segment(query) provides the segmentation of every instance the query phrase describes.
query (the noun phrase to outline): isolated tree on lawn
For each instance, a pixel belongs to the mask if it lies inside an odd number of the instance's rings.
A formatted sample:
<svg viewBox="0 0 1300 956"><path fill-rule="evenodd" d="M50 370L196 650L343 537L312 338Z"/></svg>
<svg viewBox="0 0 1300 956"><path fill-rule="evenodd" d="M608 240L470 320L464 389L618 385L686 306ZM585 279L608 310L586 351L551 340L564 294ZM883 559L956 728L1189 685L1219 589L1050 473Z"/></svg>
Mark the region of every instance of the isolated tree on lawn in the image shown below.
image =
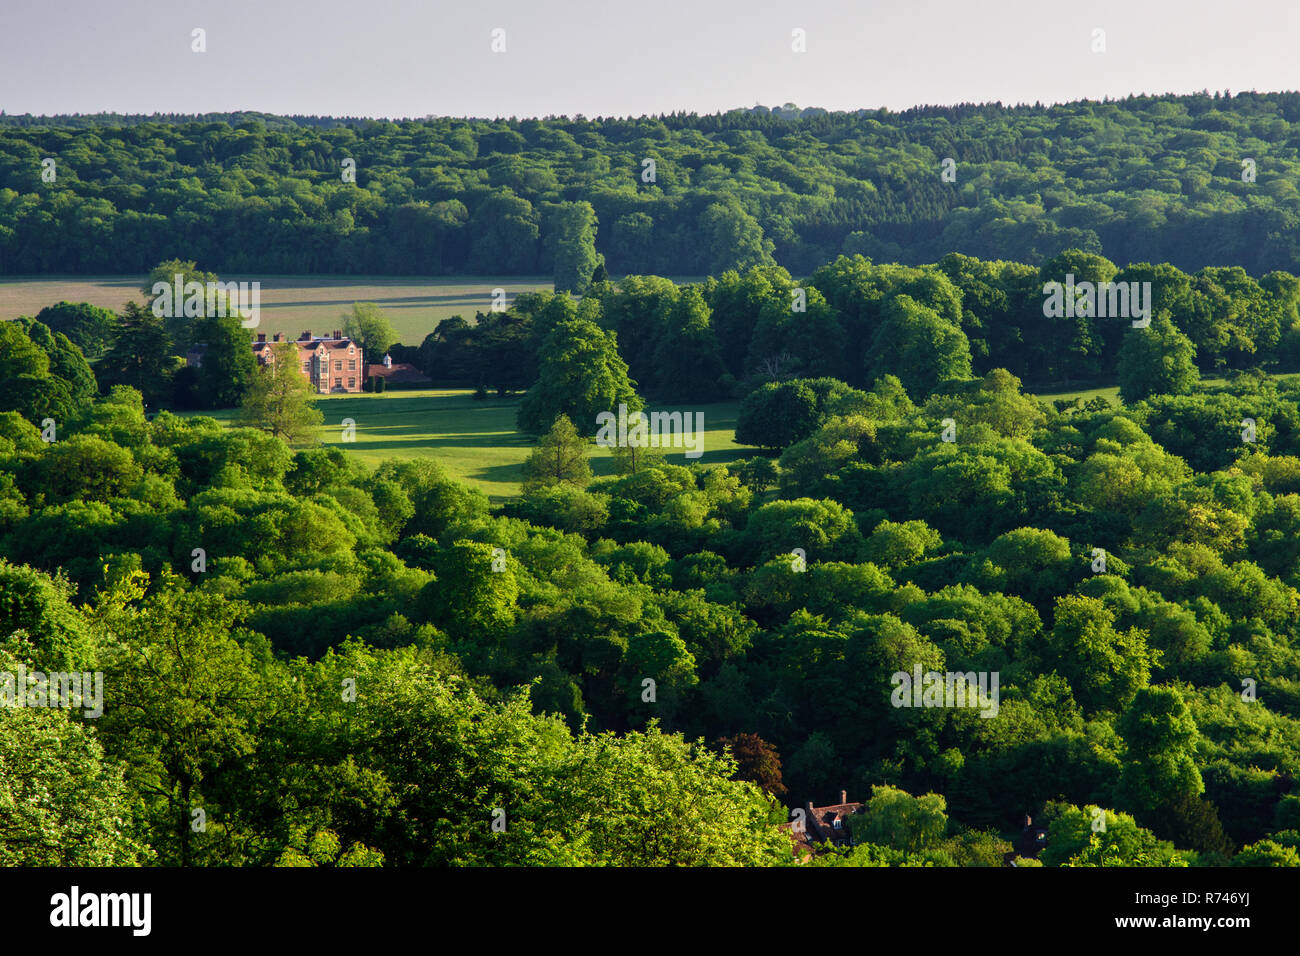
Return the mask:
<svg viewBox="0 0 1300 956"><path fill-rule="evenodd" d="M245 395L238 419L241 424L257 428L290 442L303 441L312 437L314 429L323 422L323 415L315 406L310 382L297 371L297 350L293 343L281 343L273 347L274 362L271 366L258 369Z"/></svg>
<svg viewBox="0 0 1300 956"><path fill-rule="evenodd" d="M629 412L643 407L633 382L628 378L627 365L619 355L615 336L603 330L593 322L575 317L561 320L544 339L539 354L538 380L528 391L521 404L517 419L520 429L533 434L540 434L550 428L559 414L567 415L575 424L580 435L594 434L598 426L597 415L603 412L617 412L619 403L627 405Z"/></svg>
<svg viewBox="0 0 1300 956"><path fill-rule="evenodd" d="M587 441L578 432L571 420L565 414L559 414L549 432L540 439L537 446L523 465L524 487L525 492L563 484L584 487L591 481L592 473L587 461Z"/></svg>
<svg viewBox="0 0 1300 956"><path fill-rule="evenodd" d="M363 350L363 361L378 362L398 338L396 333L386 316L376 303L353 303L350 313L344 318L343 329L344 334L351 339Z"/></svg>

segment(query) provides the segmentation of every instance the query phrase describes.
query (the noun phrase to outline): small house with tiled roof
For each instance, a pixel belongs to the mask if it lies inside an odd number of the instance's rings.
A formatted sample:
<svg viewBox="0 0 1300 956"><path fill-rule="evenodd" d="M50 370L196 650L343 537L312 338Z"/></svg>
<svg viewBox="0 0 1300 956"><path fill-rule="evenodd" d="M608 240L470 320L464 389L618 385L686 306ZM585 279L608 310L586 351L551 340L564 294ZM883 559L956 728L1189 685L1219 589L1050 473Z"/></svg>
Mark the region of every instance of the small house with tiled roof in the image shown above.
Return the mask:
<svg viewBox="0 0 1300 956"><path fill-rule="evenodd" d="M778 825L778 830L791 840L791 853L799 863L806 863L815 856L816 850L813 842L809 839L806 826L801 822L792 822Z"/></svg>
<svg viewBox="0 0 1300 956"><path fill-rule="evenodd" d="M816 808L810 800L806 806L806 812L809 838L816 842L829 842L835 845L845 845L850 844L849 817L863 811L863 804L859 802L848 802L846 791L841 790L839 803Z"/></svg>
<svg viewBox="0 0 1300 956"><path fill-rule="evenodd" d="M382 363L374 363L367 366L367 376L371 378L383 378L387 386L398 385L422 385L431 383L431 379L413 364L402 362L393 362L391 355L385 354Z"/></svg>

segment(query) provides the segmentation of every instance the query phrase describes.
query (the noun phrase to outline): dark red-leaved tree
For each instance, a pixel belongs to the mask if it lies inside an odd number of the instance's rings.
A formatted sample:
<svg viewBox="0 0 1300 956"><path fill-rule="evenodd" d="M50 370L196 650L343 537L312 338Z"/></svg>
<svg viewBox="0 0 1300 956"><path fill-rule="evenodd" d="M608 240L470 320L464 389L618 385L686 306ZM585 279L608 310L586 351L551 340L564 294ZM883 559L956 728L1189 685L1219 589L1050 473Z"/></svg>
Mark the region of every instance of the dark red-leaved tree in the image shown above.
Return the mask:
<svg viewBox="0 0 1300 956"><path fill-rule="evenodd" d="M754 782L771 795L779 797L788 792L782 781L782 770L779 752L769 743L756 734L742 733L719 739L719 745L729 747L738 765L736 779Z"/></svg>

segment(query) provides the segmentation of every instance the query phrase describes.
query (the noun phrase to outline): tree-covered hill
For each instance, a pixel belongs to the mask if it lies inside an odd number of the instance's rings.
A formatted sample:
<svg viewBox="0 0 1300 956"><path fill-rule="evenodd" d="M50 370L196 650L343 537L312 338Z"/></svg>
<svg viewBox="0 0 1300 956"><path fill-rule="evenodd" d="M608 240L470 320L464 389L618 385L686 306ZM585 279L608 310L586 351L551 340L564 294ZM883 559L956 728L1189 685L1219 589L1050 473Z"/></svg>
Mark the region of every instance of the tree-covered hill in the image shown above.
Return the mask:
<svg viewBox="0 0 1300 956"><path fill-rule="evenodd" d="M587 223L585 202L598 220L596 244L610 271L696 275L776 262L800 274L844 252L915 265L954 251L985 258L1040 262L1070 247L1098 253L1118 263L1167 261L1185 270L1233 264L1259 276L1275 269L1299 270L1300 93L1147 97L1052 106L965 105L846 113L738 110L719 115L616 119L428 120L398 122L232 114L224 117L0 117L0 273L142 271L183 249L205 268L234 272L440 274L519 274L549 269ZM344 159L355 160L355 182L344 182Z"/></svg>
<svg viewBox="0 0 1300 956"><path fill-rule="evenodd" d="M1300 865L1300 545L1300 386L1248 375L1195 395L1049 409L998 370L915 401L892 376L863 392L838 383L821 418L780 455L723 465L623 458L623 473L593 481L585 467L535 468L523 495L497 509L426 459L365 467L339 449L293 448L266 432L163 412L148 420L140 393L122 385L76 414L51 442L19 412L0 413L0 665L0 672L103 673L102 714L50 707L0 707L0 762L21 767L52 746L74 757L1 777L0 863L256 865L563 864L781 864L793 858L776 825L794 808L846 788L867 805L851 828L858 847L817 861L867 865L1000 865L1026 811L1050 830L1044 865ZM919 669L963 680L998 676L993 708L899 700L897 680ZM556 428L538 447L539 462L561 444L588 453L573 429ZM194 807L205 810L206 830L190 827Z"/></svg>

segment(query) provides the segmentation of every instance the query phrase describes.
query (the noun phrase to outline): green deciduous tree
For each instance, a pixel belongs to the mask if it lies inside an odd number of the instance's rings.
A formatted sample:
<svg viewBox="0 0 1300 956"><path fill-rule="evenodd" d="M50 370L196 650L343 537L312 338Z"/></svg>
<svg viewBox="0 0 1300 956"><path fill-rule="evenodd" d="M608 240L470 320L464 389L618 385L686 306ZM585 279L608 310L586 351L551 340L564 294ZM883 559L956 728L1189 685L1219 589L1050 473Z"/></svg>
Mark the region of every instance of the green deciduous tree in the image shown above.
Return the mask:
<svg viewBox="0 0 1300 956"><path fill-rule="evenodd" d="M972 372L970 347L966 336L960 328L906 295L898 295L885 309L883 321L873 340L868 358L867 378L872 379L889 374L897 375L908 394L919 400L930 395L942 381L971 378Z"/></svg>
<svg viewBox="0 0 1300 956"><path fill-rule="evenodd" d="M128 779L144 801L143 814L163 863L185 865L205 855L201 832L191 828L198 808L218 822L221 815L203 803L203 784L227 764L250 755L256 747L254 715L265 691L254 666L254 652L239 640L240 609L217 594L188 593L165 584L164 589L139 602L143 589L121 591L128 600L111 602L100 609L100 619L116 640L105 651L105 669L113 678L105 683L104 715L99 721L107 751L130 764Z"/></svg>
<svg viewBox="0 0 1300 956"><path fill-rule="evenodd" d="M1179 395L1190 393L1200 379L1195 362L1195 347L1190 339L1177 330L1167 318L1158 315L1148 328L1132 329L1125 333L1119 355L1118 370L1121 399L1128 404L1156 394Z"/></svg>
<svg viewBox="0 0 1300 956"><path fill-rule="evenodd" d="M872 796L861 813L848 818L854 842L877 844L909 852L916 852L936 845L943 840L947 829L946 801L942 795L931 793L915 797L899 789L888 786L872 787Z"/></svg>
<svg viewBox="0 0 1300 956"><path fill-rule="evenodd" d="M1149 687L1139 691L1119 721L1117 728L1127 744L1127 756L1121 779L1121 789L1129 806L1138 811L1149 811L1175 805L1186 798L1198 796L1205 788L1195 762L1195 750L1199 735L1195 721L1181 695L1176 689L1167 687Z"/></svg>
<svg viewBox="0 0 1300 956"><path fill-rule="evenodd" d="M77 866L81 867L132 866L152 862L152 855L135 834L131 791L124 782L122 765L106 758L92 723L75 719L71 711L56 707L4 707L0 707L0 865L26 867ZM0 649L0 673L12 675L21 663L30 668L34 662L15 656L12 643Z"/></svg>
<svg viewBox="0 0 1300 956"><path fill-rule="evenodd" d="M377 363L397 340L397 335L384 312L374 303L353 303L343 322L343 332L362 349L362 363Z"/></svg>
<svg viewBox="0 0 1300 956"><path fill-rule="evenodd" d="M558 204L549 214L550 244L554 258L554 288L557 293L585 293L596 269L603 266L603 256L596 252L595 242L597 227L597 216L590 203L579 201Z"/></svg>
<svg viewBox="0 0 1300 956"><path fill-rule="evenodd" d="M62 301L52 306L47 306L37 313L36 320L45 324L54 332L63 334L82 351L88 361L95 362L111 344L116 317L112 310L95 306L88 303L73 303Z"/></svg>
<svg viewBox="0 0 1300 956"><path fill-rule="evenodd" d="M556 417L549 431L539 439L538 444L522 466L524 491L528 492L561 484L566 484L582 488L590 482L592 474L587 458L589 442L580 435L570 419L563 413Z"/></svg>
<svg viewBox="0 0 1300 956"><path fill-rule="evenodd" d="M1046 643L1045 663L1067 679L1077 699L1087 712L1124 709L1149 682L1150 670L1160 654L1147 646L1144 632L1134 628L1121 632L1114 628L1114 614L1100 601L1094 598L1068 596L1059 598L1056 603L1054 624Z"/></svg>
<svg viewBox="0 0 1300 956"><path fill-rule="evenodd" d="M236 315L223 317L214 316L198 320L194 327L193 340L204 345L201 364L197 370L196 383L198 394L204 406L210 408L229 408L239 406L259 370L251 348L248 333Z"/></svg>
<svg viewBox="0 0 1300 956"><path fill-rule="evenodd" d="M281 343L273 347L274 360L268 365L257 369L244 397L239 416L240 423L265 431L274 437L293 442L312 440L316 429L323 421L323 415L317 408L310 383L297 369L297 352L293 343Z"/></svg>
<svg viewBox="0 0 1300 956"><path fill-rule="evenodd" d="M627 365L619 356L614 336L587 319L564 319L547 334L539 353L538 379L525 396L519 408L518 421L521 430L538 435L550 428L559 413L568 416L581 434L594 434L598 427L597 415L607 412L617 415L619 404L626 404L629 412L641 409L641 402L627 373Z"/></svg>

